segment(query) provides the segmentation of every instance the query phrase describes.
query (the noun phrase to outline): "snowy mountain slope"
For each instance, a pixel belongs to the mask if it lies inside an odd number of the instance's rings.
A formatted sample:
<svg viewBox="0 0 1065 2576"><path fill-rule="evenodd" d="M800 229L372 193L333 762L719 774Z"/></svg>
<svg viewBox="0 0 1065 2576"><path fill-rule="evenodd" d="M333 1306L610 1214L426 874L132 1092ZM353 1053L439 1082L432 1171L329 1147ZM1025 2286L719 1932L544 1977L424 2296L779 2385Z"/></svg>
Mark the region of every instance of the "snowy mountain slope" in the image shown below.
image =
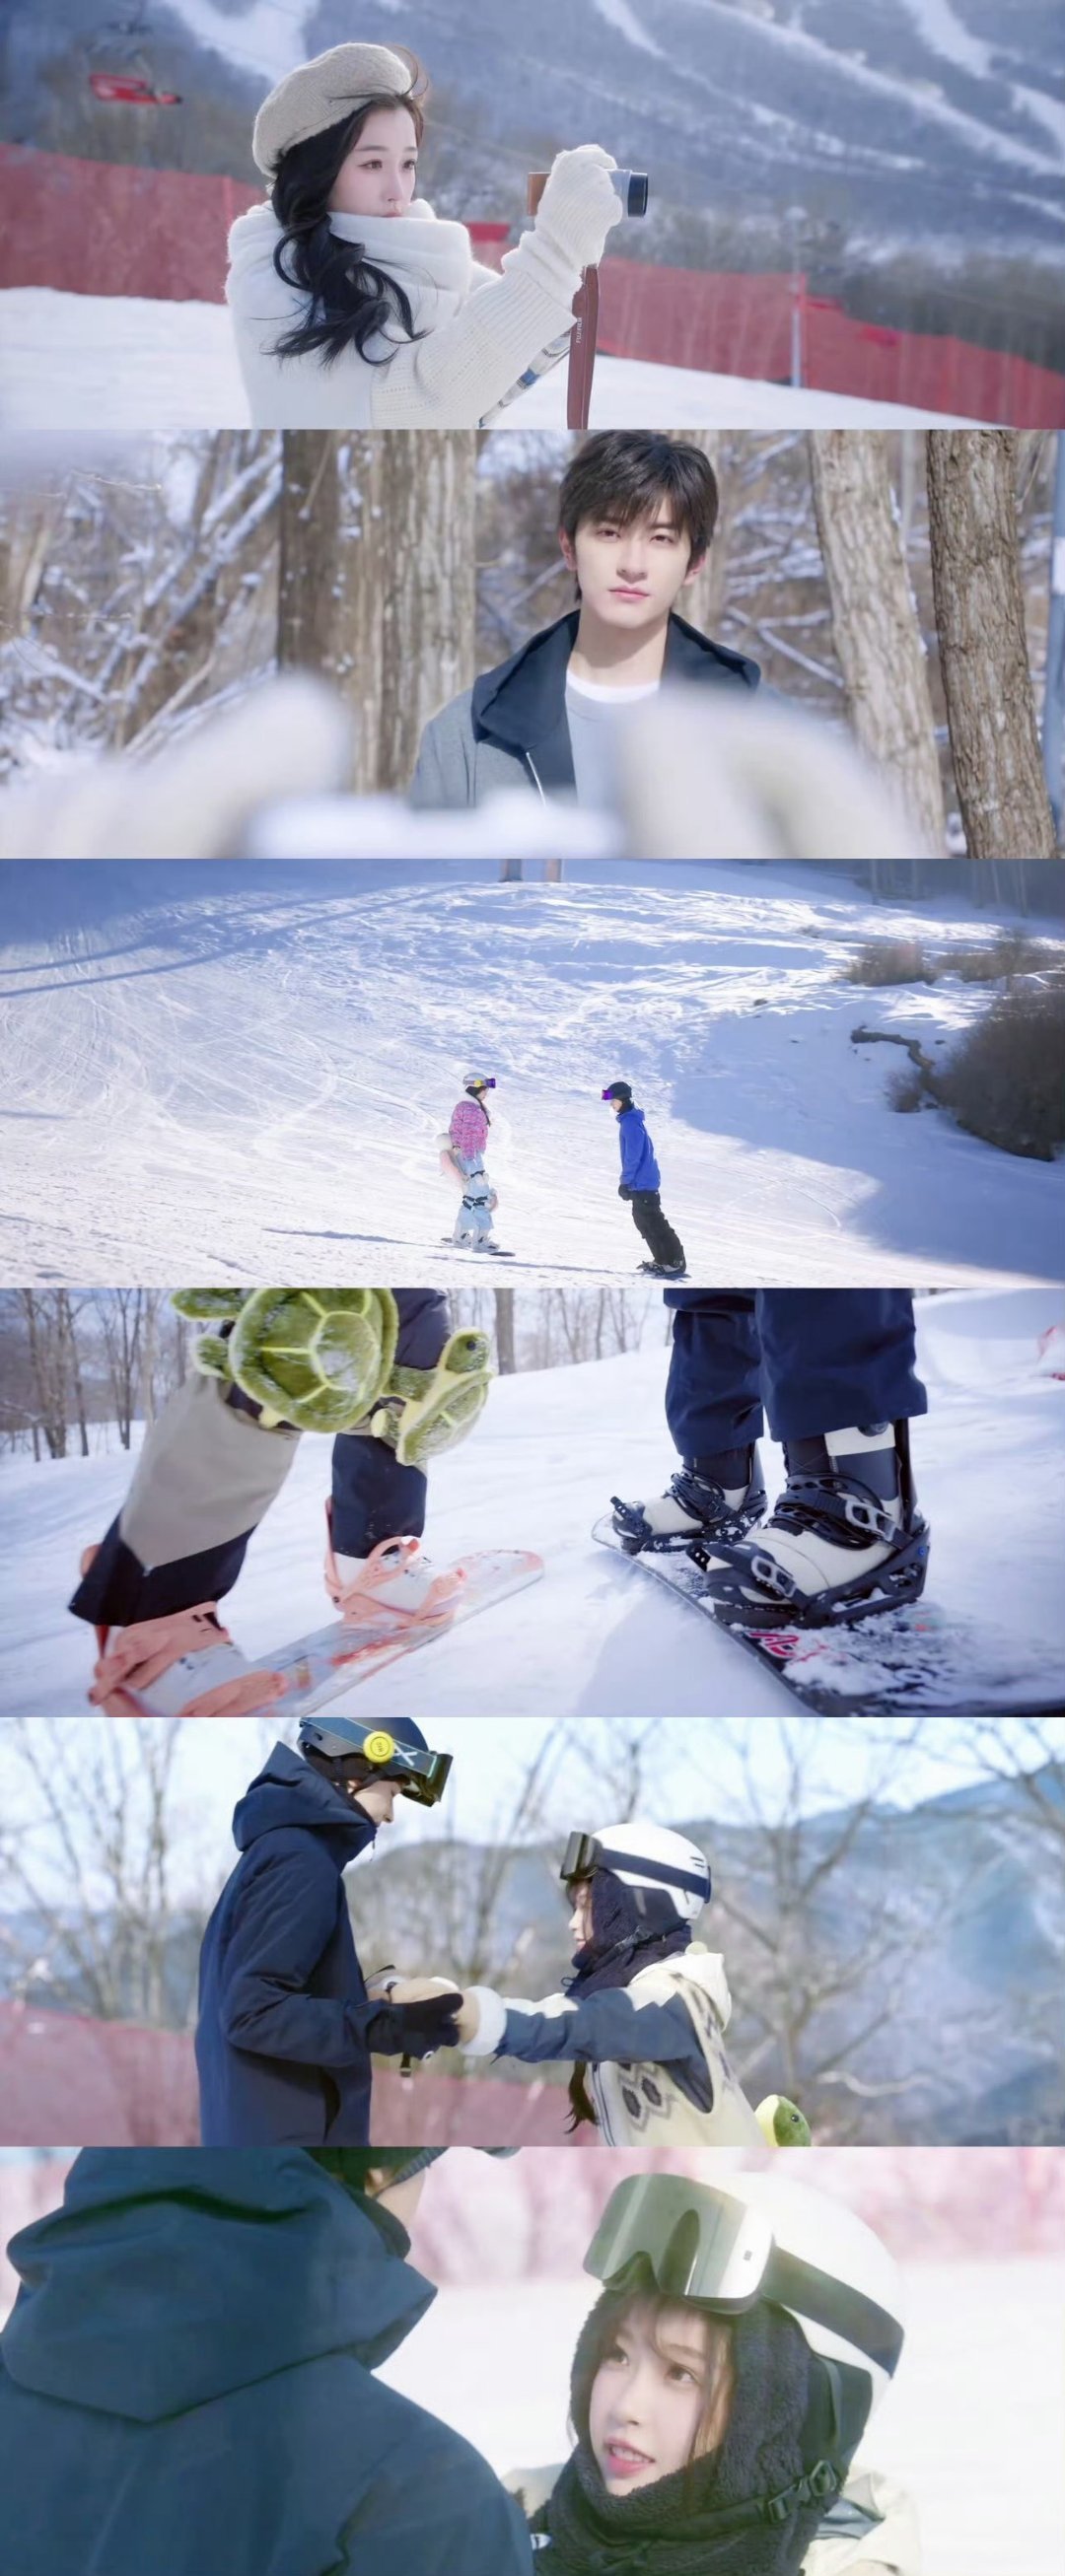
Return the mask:
<svg viewBox="0 0 1065 2576"><path fill-rule="evenodd" d="M64 293L40 286L0 290L0 313L9 367L0 405L0 423L9 436L46 436L55 450L55 422L67 418L73 387L81 462L86 436L152 434L164 419L169 431L248 426L248 413L226 306ZM603 356L597 357L590 415L590 428L722 428L968 425L962 415L936 414L827 391L791 388L758 380ZM506 409L505 431L566 426L566 369L558 366Z"/></svg>
<svg viewBox="0 0 1065 2576"><path fill-rule="evenodd" d="M588 1532L613 1491L633 1496L661 1490L676 1463L663 1420L666 1348L652 1346L613 1359L500 1379L474 1436L433 1465L426 1545L437 1562L477 1544L532 1546L545 1556L545 1579L465 1630L433 1642L409 1670L401 1664L336 1703L368 1717L416 1709L420 1719L466 1715L763 1715L788 1704L774 1682L721 1636L595 1544ZM1065 1659L1065 1599L1060 1582L1060 1534L1065 1506L1065 1386L1037 1374L1037 1335L1065 1315L1065 1289L921 1302L919 1351L932 1409L914 1429L917 1484L934 1533L930 1597L1041 1639L1051 1671ZM123 1455L43 1464L6 1458L0 1468L6 1523L7 1606L0 1631L0 1714L74 1715L83 1707L93 1652L91 1633L65 1613L81 1547L102 1532L121 1502L130 1467ZM225 1616L250 1656L322 1622L321 1565L328 1458L324 1445L306 1438L276 1506L256 1536ZM776 1479L780 1460L769 1451L766 1478Z"/></svg>
<svg viewBox="0 0 1065 2576"><path fill-rule="evenodd" d="M875 239L915 245L933 261L961 244L1054 254L1065 212L1065 110L1062 105L1062 26L1055 0L878 0L592 0L582 10L551 0L521 14L506 0L363 0L359 34L413 48L428 66L438 98L452 195L465 169L480 211L520 211L525 169L563 143L599 139L625 164L650 169L657 199L688 208L781 213L795 201ZM268 87L306 55L351 38L347 0L156 0L146 13L145 59L152 74L181 93L183 105L137 143L161 159L175 153L175 125L182 130L182 167L233 167L246 148L251 112ZM55 0L47 13L18 12L8 36L8 132L31 141L48 135L56 82L77 85L82 56L114 68L123 50L97 0ZM114 132L117 157L130 150L128 129L98 121L101 138Z"/></svg>
<svg viewBox="0 0 1065 2576"><path fill-rule="evenodd" d="M643 1250L617 1194L617 1141L600 1091L620 1074L634 1082L662 1163L664 1204L684 1238L692 1278L707 1282L928 1284L1056 1275L1061 1265L1065 1169L1004 1155L955 1130L939 1112L901 1119L884 1099L894 1049L852 1043L859 1024L943 1043L986 1005L986 989L958 982L870 991L840 981L846 961L867 937L935 933L937 943L991 935L995 924L956 899L935 906L871 905L854 884L797 866L575 864L564 886L503 885L472 865L419 869L341 862L300 873L268 866L85 862L5 869L11 932L0 980L6 1182L0 1257L7 1282L64 1277L111 1283L272 1277L467 1279L471 1262L443 1245L455 1208L435 1150L467 1061L485 1057L498 1078L489 1168L501 1194L497 1229L529 1279L632 1276Z"/></svg>

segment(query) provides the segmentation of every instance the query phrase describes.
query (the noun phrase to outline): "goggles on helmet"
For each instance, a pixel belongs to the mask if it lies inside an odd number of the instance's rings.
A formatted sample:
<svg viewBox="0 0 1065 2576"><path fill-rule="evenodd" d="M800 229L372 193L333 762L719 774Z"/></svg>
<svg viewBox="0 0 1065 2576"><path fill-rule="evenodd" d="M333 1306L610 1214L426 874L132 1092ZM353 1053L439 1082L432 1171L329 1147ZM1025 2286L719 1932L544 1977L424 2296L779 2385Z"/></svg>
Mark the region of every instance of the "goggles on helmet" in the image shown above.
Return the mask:
<svg viewBox="0 0 1065 2576"><path fill-rule="evenodd" d="M712 2190L675 2176L648 2173L624 2180L611 2196L585 2258L584 2268L612 2287L635 2285L649 2272L657 2289L666 2297L695 2300L723 2316L739 2314L761 2299L794 2311L849 2343L890 2376L897 2364L904 2340L900 2322L858 2289L777 2246L768 2216L715 2186Z"/></svg>
<svg viewBox="0 0 1065 2576"><path fill-rule="evenodd" d="M346 1718L324 1723L306 1717L299 1726L300 1749L310 1746L332 1760L358 1752L373 1768L377 1777L394 1781L403 1795L428 1808L440 1802L452 1766L453 1755L400 1743L386 1726Z"/></svg>
<svg viewBox="0 0 1065 2576"><path fill-rule="evenodd" d="M687 1892L705 1898L707 1890L707 1870L697 1873L624 1851L613 1851L592 1834L574 1830L569 1836L559 1874L563 1883L589 1878L597 1868L627 1874L640 1880L681 1888Z"/></svg>

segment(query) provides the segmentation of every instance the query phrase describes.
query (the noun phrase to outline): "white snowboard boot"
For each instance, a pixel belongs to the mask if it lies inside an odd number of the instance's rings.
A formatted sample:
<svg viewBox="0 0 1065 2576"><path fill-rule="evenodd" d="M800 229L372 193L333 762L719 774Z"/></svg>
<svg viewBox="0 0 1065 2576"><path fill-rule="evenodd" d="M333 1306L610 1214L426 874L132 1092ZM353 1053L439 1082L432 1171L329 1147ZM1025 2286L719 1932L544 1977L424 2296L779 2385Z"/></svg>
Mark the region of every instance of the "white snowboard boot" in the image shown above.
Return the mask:
<svg viewBox="0 0 1065 2576"><path fill-rule="evenodd" d="M710 1545L714 1540L742 1541L765 1510L766 1498L757 1445L723 1455L719 1460L689 1462L674 1475L666 1493L647 1502L628 1503L612 1496L613 1523L627 1553L685 1551L695 1542Z"/></svg>
<svg viewBox="0 0 1065 2576"><path fill-rule="evenodd" d="M756 1535L735 1543L696 1542L691 1551L702 1568L719 1617L729 1622L759 1627L846 1624L919 1598L925 1582L929 1543L928 1526L916 1508L906 1421L894 1424L847 1428L784 1444L788 1479L783 1493Z"/></svg>

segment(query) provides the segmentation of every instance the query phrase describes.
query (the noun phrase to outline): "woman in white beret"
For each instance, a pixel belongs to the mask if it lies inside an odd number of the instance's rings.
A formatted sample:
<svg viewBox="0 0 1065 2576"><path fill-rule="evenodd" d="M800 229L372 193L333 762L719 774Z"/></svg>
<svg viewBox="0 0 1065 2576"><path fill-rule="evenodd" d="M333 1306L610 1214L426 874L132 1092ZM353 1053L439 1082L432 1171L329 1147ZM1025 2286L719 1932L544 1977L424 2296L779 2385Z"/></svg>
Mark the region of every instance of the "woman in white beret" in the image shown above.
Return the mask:
<svg viewBox="0 0 1065 2576"><path fill-rule="evenodd" d="M471 427L481 422L568 331L582 268L597 261L622 207L609 176L616 164L591 144L557 155L534 224L504 257L502 275L477 265L463 224L439 219L416 193L417 153L424 129L425 81L415 57L380 45L351 43L336 47L297 68L271 92L256 117L252 152L269 185L269 199L239 218L230 232L227 292L254 427L364 428Z"/></svg>

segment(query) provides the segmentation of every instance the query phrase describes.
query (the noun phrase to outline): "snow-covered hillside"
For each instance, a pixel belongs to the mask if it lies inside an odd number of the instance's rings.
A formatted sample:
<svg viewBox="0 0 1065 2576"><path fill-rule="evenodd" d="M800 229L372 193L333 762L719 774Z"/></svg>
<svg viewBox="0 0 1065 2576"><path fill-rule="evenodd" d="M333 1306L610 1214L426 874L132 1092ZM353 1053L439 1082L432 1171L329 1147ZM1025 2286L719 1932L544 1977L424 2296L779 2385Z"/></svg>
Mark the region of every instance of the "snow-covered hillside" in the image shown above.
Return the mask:
<svg viewBox="0 0 1065 2576"><path fill-rule="evenodd" d="M471 1260L443 1245L456 1211L435 1150L468 1062L497 1074L489 1168L499 1191L498 1238L517 1255L508 1276L545 1283L632 1276L643 1250L617 1192L617 1139L600 1091L617 1076L634 1082L663 1170L663 1200L697 1283L938 1285L1059 1274L1065 1237L1065 1167L1009 1156L957 1131L939 1111L901 1118L885 1102L895 1047L853 1044L861 1024L942 1045L987 1005L987 989L950 978L931 987L858 988L840 977L866 938L919 935L938 947L993 935L994 921L951 896L937 905L871 904L849 876L802 865L574 863L564 885L501 884L483 863L294 866L90 862L6 867L8 943L0 976L0 1038L6 1099L3 1277L18 1284L61 1277L112 1283L250 1279L452 1281L471 1276Z"/></svg>
<svg viewBox="0 0 1065 2576"><path fill-rule="evenodd" d="M474 1435L432 1467L426 1547L439 1563L474 1545L532 1546L546 1558L545 1579L451 1636L446 1636L337 1703L364 1715L400 1714L413 1704L422 1720L492 1711L493 1715L761 1715L787 1705L779 1686L697 1616L590 1538L591 1525L616 1491L632 1497L662 1490L675 1463L662 1412L667 1350L651 1345L613 1359L500 1379ZM1065 1669L1065 1596L1059 1578L1065 1515L1065 1384L1039 1372L1038 1336L1065 1316L1065 1290L1035 1289L922 1301L918 1354L932 1409L914 1428L917 1485L934 1534L929 1600L1016 1633L1050 1677ZM85 1707L93 1638L65 1613L81 1547L104 1531L125 1491L130 1462L121 1455L43 1464L7 1458L0 1467L6 1530L5 1610L0 1637L0 1714L73 1715ZM323 1443L306 1438L276 1506L256 1536L225 1616L249 1656L320 1624L326 1614L320 1572L329 1456ZM767 1482L779 1482L779 1456L768 1452Z"/></svg>
<svg viewBox="0 0 1065 2576"><path fill-rule="evenodd" d="M624 164L651 172L655 202L717 214L779 218L796 203L874 247L915 244L930 264L947 264L962 244L1052 257L1061 232L1065 121L1061 98L1061 18L1054 0L874 0L587 0L545 0L520 13L510 0L361 0L359 35L415 50L429 70L440 133L435 148L431 119L426 171L444 182L448 211L517 212L531 153L598 139ZM69 150L85 125L85 66L113 69L133 58L182 103L127 141L122 109L96 115L96 149L181 158L179 166L253 172L246 152L253 110L267 89L308 54L351 38L353 18L346 0L153 0L137 44L122 41L122 15L91 0L53 0L48 10L14 12L7 52L8 133Z"/></svg>
<svg viewBox="0 0 1065 2576"><path fill-rule="evenodd" d="M76 423L78 438L152 433L164 422L169 431L247 426L248 411L234 350L228 309L217 304L74 294L43 287L17 287L0 292L0 314L5 353L5 384L0 393L0 427L11 436L56 435L57 424ZM745 428L947 425L948 417L832 392L808 390L626 359L600 357L596 366L589 426L595 428ZM507 430L566 427L566 369L560 366L507 408L501 423Z"/></svg>

